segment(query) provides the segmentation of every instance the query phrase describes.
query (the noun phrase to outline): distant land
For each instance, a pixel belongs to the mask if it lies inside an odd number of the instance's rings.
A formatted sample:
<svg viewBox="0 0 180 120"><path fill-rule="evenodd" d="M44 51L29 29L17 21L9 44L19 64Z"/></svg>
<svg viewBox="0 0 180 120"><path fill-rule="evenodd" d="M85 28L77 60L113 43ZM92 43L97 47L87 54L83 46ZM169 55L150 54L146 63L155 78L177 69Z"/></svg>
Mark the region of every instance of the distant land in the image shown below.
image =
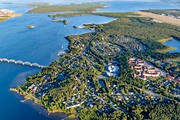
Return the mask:
<svg viewBox="0 0 180 120"><path fill-rule="evenodd" d="M176 19L176 17L171 15L172 16L168 15L170 16L167 16L163 14L159 14L161 15L157 14L148 12L136 12L139 14L144 17L149 17L154 19L154 21L162 23L167 23L175 25L180 26L180 17L179 15Z"/></svg>
<svg viewBox="0 0 180 120"><path fill-rule="evenodd" d="M161 0L162 2L166 2L174 4L180 5L180 1L178 0Z"/></svg>
<svg viewBox="0 0 180 120"><path fill-rule="evenodd" d="M160 15L167 16L175 18L180 19L180 9L150 9L148 10L141 10L141 11L154 13Z"/></svg>
<svg viewBox="0 0 180 120"><path fill-rule="evenodd" d="M47 3L32 3L27 5L29 5L29 6L34 7L36 8L32 8L34 9L27 11L30 13L48 13L63 12L75 11L82 12L82 11L85 12L91 12L101 8L107 7L103 4L97 3L87 3L79 4L63 5L51 5Z"/></svg>
<svg viewBox="0 0 180 120"><path fill-rule="evenodd" d="M0 22L4 21L10 18L18 16L21 16L21 14L15 14L14 11L6 9L0 9Z"/></svg>
<svg viewBox="0 0 180 120"><path fill-rule="evenodd" d="M137 12L133 13L134 12L128 13L129 17L131 16L134 17L132 16L147 17L152 18L155 22L166 23L167 23L180 26L180 9L172 9L168 10L169 9L165 10L142 10L141 12ZM96 13L88 12L86 13L80 12L76 13L68 13L62 14L50 15L48 16L53 18L60 17L70 17L74 16L89 15L101 15L105 14L109 16L109 17L113 17L114 14L118 14L116 13ZM126 13L122 13L121 16L124 15L128 14Z"/></svg>

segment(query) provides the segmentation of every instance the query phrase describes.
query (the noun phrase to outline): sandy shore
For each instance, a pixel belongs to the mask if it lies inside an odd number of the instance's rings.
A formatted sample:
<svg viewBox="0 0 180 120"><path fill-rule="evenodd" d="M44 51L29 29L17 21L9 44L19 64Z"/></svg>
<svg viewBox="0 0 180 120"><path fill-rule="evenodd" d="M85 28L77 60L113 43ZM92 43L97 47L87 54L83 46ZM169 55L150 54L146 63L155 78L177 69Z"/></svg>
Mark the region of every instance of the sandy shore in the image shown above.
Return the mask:
<svg viewBox="0 0 180 120"><path fill-rule="evenodd" d="M149 17L162 22L171 24L175 25L180 26L180 19L177 19L172 17L166 16L155 14L148 12L136 12L136 13L141 15L143 17Z"/></svg>
<svg viewBox="0 0 180 120"><path fill-rule="evenodd" d="M18 17L18 16L22 16L22 14L12 14L6 17L2 16L0 16L0 22L7 20L11 18Z"/></svg>

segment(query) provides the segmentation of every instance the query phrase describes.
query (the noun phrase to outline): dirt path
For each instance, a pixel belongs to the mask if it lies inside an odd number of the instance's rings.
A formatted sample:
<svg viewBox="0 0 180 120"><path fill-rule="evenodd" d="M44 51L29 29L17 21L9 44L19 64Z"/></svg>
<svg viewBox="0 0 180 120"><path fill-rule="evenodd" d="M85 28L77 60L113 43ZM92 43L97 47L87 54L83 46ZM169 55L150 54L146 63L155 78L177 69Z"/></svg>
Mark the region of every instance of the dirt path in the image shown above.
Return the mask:
<svg viewBox="0 0 180 120"><path fill-rule="evenodd" d="M175 25L180 26L180 19L177 19L172 17L160 15L155 14L148 12L136 12L136 13L141 15L143 17L149 17L154 19L158 21L160 21L166 23L172 24Z"/></svg>

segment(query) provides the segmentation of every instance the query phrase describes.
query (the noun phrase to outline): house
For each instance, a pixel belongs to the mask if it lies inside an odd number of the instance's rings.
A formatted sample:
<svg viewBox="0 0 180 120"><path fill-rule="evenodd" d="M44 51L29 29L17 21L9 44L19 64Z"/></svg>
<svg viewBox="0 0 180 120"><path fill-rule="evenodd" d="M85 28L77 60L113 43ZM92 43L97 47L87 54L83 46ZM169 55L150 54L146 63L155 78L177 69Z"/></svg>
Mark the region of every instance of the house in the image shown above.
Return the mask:
<svg viewBox="0 0 180 120"><path fill-rule="evenodd" d="M120 93L116 93L117 96L122 95Z"/></svg>
<svg viewBox="0 0 180 120"><path fill-rule="evenodd" d="M135 61L137 59L135 58L129 58L129 61Z"/></svg>
<svg viewBox="0 0 180 120"><path fill-rule="evenodd" d="M29 88L28 86L28 89L32 89L35 85L36 84L32 84Z"/></svg>
<svg viewBox="0 0 180 120"><path fill-rule="evenodd" d="M173 76L167 75L166 79L169 81L173 80L174 79L175 79Z"/></svg>
<svg viewBox="0 0 180 120"><path fill-rule="evenodd" d="M143 74L143 76L150 77L156 77L160 76L160 72L149 73L144 71Z"/></svg>
<svg viewBox="0 0 180 120"><path fill-rule="evenodd" d="M147 67L147 72L150 73L155 73L157 69L158 68L151 67Z"/></svg>
<svg viewBox="0 0 180 120"><path fill-rule="evenodd" d="M180 77L175 80L176 83L180 83Z"/></svg>
<svg viewBox="0 0 180 120"><path fill-rule="evenodd" d="M76 88L75 84L72 88L74 91Z"/></svg>

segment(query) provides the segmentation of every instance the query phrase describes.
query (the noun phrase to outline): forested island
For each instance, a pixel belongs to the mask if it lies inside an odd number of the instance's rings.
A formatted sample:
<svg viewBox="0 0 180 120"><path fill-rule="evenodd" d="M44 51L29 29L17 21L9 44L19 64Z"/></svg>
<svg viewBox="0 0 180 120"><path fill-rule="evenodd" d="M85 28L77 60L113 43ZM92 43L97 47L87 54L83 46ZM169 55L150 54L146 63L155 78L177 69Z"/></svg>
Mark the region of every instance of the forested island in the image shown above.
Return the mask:
<svg viewBox="0 0 180 120"><path fill-rule="evenodd" d="M30 13L48 13L63 12L71 12L69 11L73 12L72 11L78 12L76 11L81 12L92 12L97 10L98 9L107 7L103 4L97 3L88 3L78 4L62 5L51 5L47 3L32 3L28 5L31 7L36 7L34 8L33 9L28 11Z"/></svg>
<svg viewBox="0 0 180 120"><path fill-rule="evenodd" d="M163 45L162 42L175 38L180 41L180 27L178 26L165 23L160 23L152 21L152 18L143 17L135 13L69 13L62 15L50 15L50 17L71 16L84 15L88 14L93 15L98 15L117 18L116 20L105 24L86 24L85 29L94 29L93 32L77 35L68 36L66 37L69 42L68 50L69 50L67 54L62 55L60 59L53 62L46 68L44 68L37 74L30 76L26 79L25 84L13 90L18 92L26 98L32 100L41 105L49 112L64 112L69 115L69 118L77 118L83 120L114 120L118 119L123 120L160 120L178 120L180 117L180 97L179 93L180 89L180 66L179 62L180 58L180 53L167 53L168 46Z"/></svg>

